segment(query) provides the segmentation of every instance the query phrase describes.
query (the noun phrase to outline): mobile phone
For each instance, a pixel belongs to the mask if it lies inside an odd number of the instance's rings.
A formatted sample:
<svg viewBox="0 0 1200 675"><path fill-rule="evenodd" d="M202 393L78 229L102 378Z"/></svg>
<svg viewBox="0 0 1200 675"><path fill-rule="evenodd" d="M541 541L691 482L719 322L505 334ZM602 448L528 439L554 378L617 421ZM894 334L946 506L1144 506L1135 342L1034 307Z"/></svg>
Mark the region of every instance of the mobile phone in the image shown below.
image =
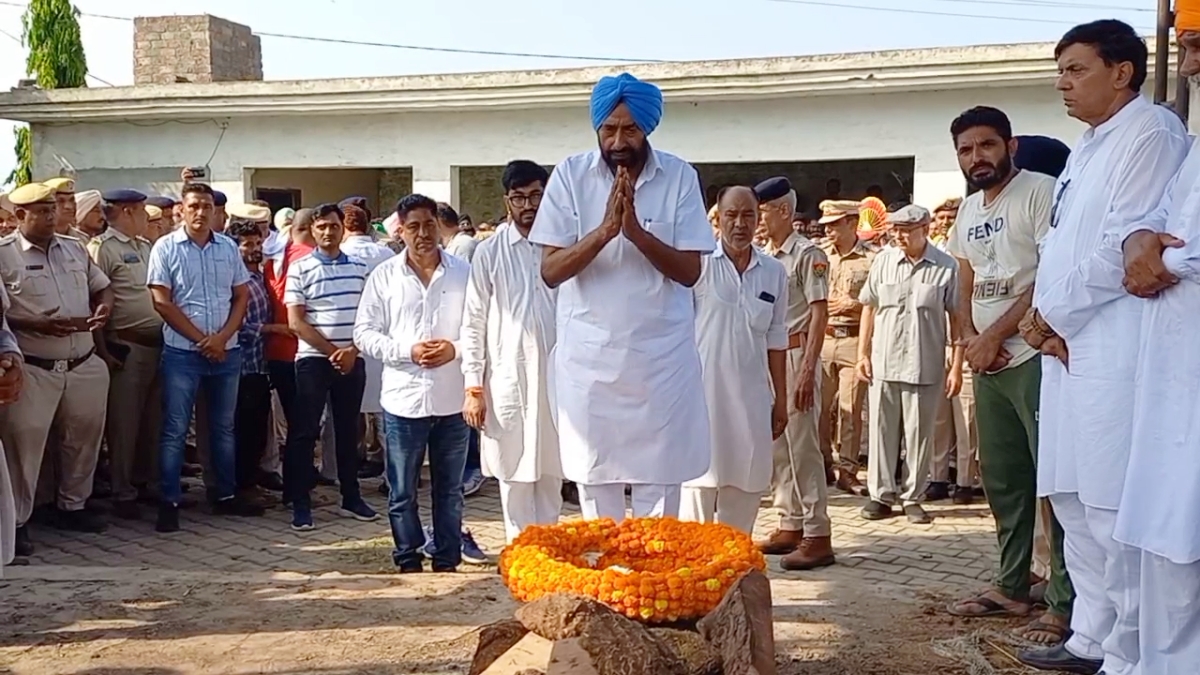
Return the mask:
<svg viewBox="0 0 1200 675"><path fill-rule="evenodd" d="M207 171L206 167L196 166L198 167L189 167L188 170L192 175L193 180L203 180L207 178Z"/></svg>
<svg viewBox="0 0 1200 675"><path fill-rule="evenodd" d="M77 332L90 332L90 327L88 323L90 317L70 317L69 319L72 325Z"/></svg>

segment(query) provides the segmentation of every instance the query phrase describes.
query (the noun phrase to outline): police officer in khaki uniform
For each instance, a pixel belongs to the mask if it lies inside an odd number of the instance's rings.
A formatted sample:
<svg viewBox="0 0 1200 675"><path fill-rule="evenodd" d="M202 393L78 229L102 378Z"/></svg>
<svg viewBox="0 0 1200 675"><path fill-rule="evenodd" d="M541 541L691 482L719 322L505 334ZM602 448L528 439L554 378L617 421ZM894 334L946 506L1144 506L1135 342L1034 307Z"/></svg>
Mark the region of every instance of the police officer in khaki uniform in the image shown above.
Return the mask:
<svg viewBox="0 0 1200 675"><path fill-rule="evenodd" d="M94 264L110 279L114 302L103 340L97 342L98 350L109 366L111 378L108 402L106 436L109 453L115 516L136 520L140 515L136 500L139 496L137 485L154 486L157 482L157 442L161 425L161 393L158 371L162 348L162 320L154 308L146 277L151 245L143 236L148 225L146 195L134 190L116 190L103 193L103 211L110 228L88 242L87 247Z"/></svg>
<svg viewBox="0 0 1200 675"><path fill-rule="evenodd" d="M910 523L925 524L932 521L921 505L927 485L937 411L943 399L958 395L961 388L963 348L956 345L951 369L945 367L948 322L951 342L958 342L957 322L946 319L956 308L958 293L958 264L952 256L936 248L925 237L932 215L924 208L910 204L887 216L897 245L885 248L875 258L859 299L863 305L858 360L856 375L869 386L870 421L868 483L871 501L861 510L864 518L873 521L893 516L892 503L900 502ZM907 452L902 486L897 486L896 476L902 440Z"/></svg>
<svg viewBox="0 0 1200 675"><path fill-rule="evenodd" d="M823 457L818 439L818 416L820 395L819 355L825 335L828 260L822 250L793 228L797 196L788 179L778 176L761 183L754 189L760 203L760 223L766 237L766 251L785 265L788 276L787 330L789 335L787 359L788 424L784 434L775 440L773 450L773 472L774 504L780 513L779 527L759 547L765 554L786 556L780 561L785 570L805 570L834 564Z"/></svg>
<svg viewBox="0 0 1200 675"><path fill-rule="evenodd" d="M828 200L821 203L821 217L818 222L824 227L827 235L821 247L829 259L829 281L828 322L821 357L823 374L821 407L819 423L821 445L827 466L833 466L835 449L838 458L836 484L841 489L861 496L866 491L857 477L863 430L863 404L867 387L856 379L854 368L857 363L861 308L858 297L867 277L876 252L857 235L860 206L859 202L842 200Z"/></svg>
<svg viewBox="0 0 1200 675"><path fill-rule="evenodd" d="M55 234L57 211L53 189L43 184L28 184L10 194L19 222L19 231L0 241L0 274L13 304L6 318L16 334L26 363L24 389L20 400L0 411L0 438L3 442L16 504L18 552L27 556L32 549L25 526L32 512L38 476L52 428L57 432L58 445L49 448L60 455L61 476L57 491L58 523L63 528L92 532L103 531L104 523L84 508L91 493L104 423L109 381L108 369L96 352L92 332L105 326L113 299L108 279L91 261L82 245L76 239Z"/></svg>
<svg viewBox="0 0 1200 675"><path fill-rule="evenodd" d="M76 227L76 220L77 208L75 200L76 185L74 179L66 177L54 177L42 183L53 190L57 209L57 213L55 225L55 233L62 235L71 235L71 230Z"/></svg>

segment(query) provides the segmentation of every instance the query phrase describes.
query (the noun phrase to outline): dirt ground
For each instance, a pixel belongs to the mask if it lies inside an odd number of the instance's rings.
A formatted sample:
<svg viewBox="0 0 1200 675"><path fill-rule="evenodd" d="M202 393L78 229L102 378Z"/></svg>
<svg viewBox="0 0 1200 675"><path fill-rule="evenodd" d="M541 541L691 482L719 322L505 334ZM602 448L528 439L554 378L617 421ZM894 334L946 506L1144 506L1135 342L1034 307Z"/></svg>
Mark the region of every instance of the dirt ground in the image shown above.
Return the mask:
<svg viewBox="0 0 1200 675"><path fill-rule="evenodd" d="M163 675L272 673L277 675L424 674L465 672L478 626L509 617L515 606L495 573L405 576L370 574L222 574L131 569L94 570L82 578L78 569L44 567L7 569L16 578L0 583L0 673L11 675ZM967 667L933 653L933 642L961 636L977 629L939 611L949 595L897 593L874 588L776 578L773 583L780 675L974 675Z"/></svg>

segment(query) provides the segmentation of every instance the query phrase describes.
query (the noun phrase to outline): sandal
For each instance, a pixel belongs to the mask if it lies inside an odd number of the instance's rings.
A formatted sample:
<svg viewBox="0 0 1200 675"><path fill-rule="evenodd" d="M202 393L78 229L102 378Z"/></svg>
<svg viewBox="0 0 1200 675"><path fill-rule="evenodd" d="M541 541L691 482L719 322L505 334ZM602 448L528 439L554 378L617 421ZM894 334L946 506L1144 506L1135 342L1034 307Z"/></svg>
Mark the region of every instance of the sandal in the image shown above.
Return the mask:
<svg viewBox="0 0 1200 675"><path fill-rule="evenodd" d="M1022 607L1024 611L1019 611L1009 608L982 594L976 597L946 606L948 613L954 616L966 618L1007 617L1025 617L1031 609L1030 605L1017 603ZM974 611L960 608L972 606L982 608L983 611Z"/></svg>
<svg viewBox="0 0 1200 675"><path fill-rule="evenodd" d="M1052 646L1063 643L1069 636L1071 632L1069 626L1059 625L1045 620L1047 616L1057 616L1050 614L1045 614L1024 626L1013 631L1014 635L1023 640L1043 646ZM1030 636L1035 633L1042 633L1050 636L1052 640L1039 640Z"/></svg>

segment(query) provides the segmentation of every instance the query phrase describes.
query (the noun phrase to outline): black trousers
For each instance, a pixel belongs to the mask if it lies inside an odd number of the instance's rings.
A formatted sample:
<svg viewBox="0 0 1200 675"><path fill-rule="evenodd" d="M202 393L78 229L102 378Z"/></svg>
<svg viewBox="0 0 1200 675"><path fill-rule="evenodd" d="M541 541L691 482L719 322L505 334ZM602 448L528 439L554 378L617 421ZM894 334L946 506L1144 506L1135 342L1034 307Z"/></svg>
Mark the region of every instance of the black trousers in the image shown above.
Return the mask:
<svg viewBox="0 0 1200 675"><path fill-rule="evenodd" d="M268 439L271 407L270 380L266 374L243 374L239 381L234 423L235 449L235 470L237 489L246 489L254 486L257 482L261 463Z"/></svg>
<svg viewBox="0 0 1200 675"><path fill-rule="evenodd" d="M313 456L316 443L320 435L322 414L328 400L332 403L332 422L334 430L339 485L344 505L359 500L357 429L366 378L364 361L359 358L350 373L340 374L327 359L318 357L300 358L295 364L295 399L288 427L288 435L283 463L284 477L284 500L293 502L293 508L311 508L310 494L313 478Z"/></svg>

